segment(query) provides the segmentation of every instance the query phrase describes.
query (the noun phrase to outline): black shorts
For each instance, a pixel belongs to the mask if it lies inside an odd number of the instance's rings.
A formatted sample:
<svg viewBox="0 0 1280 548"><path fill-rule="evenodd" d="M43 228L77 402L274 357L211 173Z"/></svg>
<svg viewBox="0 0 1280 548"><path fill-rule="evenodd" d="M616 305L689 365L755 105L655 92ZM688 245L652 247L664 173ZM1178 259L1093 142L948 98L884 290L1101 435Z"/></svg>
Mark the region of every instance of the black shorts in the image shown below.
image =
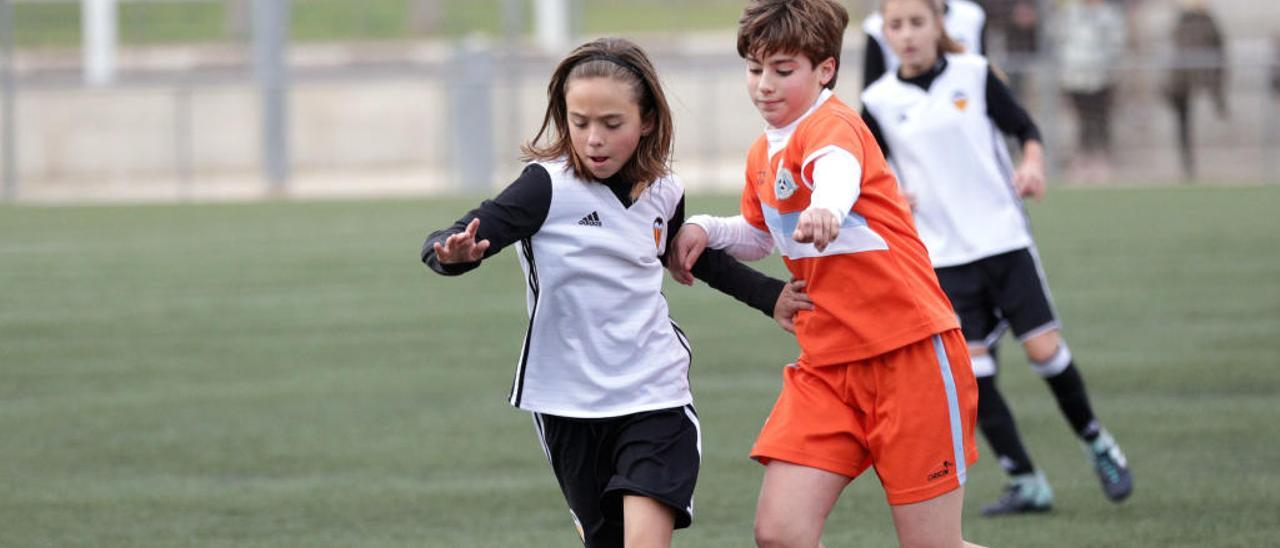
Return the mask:
<svg viewBox="0 0 1280 548"><path fill-rule="evenodd" d="M534 413L533 418L545 451L587 547L623 547L622 499L624 495L640 495L661 502L674 510L676 529L687 527L692 523L694 489L700 466L701 434L698 419L692 405L645 412L618 417L595 419L570 418Z"/></svg>
<svg viewBox="0 0 1280 548"><path fill-rule="evenodd" d="M1015 335L1021 340L1059 326L1047 285L1038 258L1032 249L1025 248L985 258L966 264L935 269L941 286L951 301L960 321L967 342L993 346L1006 329L1011 327Z"/></svg>

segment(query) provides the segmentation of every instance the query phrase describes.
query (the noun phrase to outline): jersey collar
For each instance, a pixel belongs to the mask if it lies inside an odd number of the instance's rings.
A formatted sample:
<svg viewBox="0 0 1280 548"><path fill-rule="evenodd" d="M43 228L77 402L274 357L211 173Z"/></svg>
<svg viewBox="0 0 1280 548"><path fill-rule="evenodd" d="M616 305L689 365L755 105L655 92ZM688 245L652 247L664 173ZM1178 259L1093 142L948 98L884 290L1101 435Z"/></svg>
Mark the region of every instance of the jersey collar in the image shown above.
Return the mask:
<svg viewBox="0 0 1280 548"><path fill-rule="evenodd" d="M834 95L830 89L824 88L812 106L801 116L791 123L781 128L777 128L767 127L765 131L768 142L768 154L771 158L778 151L784 148L798 125L815 111Z"/></svg>
<svg viewBox="0 0 1280 548"><path fill-rule="evenodd" d="M901 67L895 75L901 82L917 86L926 91L929 89L933 82L947 68L948 63L945 55L940 55L934 65L927 71L921 74L911 78L903 78L901 75Z"/></svg>

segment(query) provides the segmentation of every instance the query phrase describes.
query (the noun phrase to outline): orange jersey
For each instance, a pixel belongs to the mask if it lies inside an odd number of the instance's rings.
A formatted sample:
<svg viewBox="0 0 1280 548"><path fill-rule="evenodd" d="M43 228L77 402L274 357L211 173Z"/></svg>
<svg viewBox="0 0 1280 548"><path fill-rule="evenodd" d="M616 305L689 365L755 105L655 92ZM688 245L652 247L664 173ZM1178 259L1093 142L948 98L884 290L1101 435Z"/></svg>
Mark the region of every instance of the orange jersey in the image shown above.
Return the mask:
<svg viewBox="0 0 1280 548"><path fill-rule="evenodd" d="M807 282L806 291L815 304L815 310L798 314L795 326L803 363L819 366L863 360L959 326L954 311L938 283L925 248L916 233L909 207L873 136L856 112L832 95L797 124L782 148L770 156L768 136L760 137L749 151L741 211L746 220L757 228L770 232L792 275ZM861 167L861 180L847 183L861 185L858 196L837 237L822 253L811 244L800 244L791 239L801 213L811 204L813 160L834 147L854 155Z"/></svg>

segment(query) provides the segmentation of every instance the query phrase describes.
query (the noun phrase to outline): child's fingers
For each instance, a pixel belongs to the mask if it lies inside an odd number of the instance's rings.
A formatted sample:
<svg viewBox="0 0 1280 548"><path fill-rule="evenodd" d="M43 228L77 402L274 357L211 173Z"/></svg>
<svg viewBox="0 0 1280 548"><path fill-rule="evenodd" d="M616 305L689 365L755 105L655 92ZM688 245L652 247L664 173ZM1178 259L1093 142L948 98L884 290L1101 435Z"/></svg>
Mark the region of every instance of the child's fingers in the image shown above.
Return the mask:
<svg viewBox="0 0 1280 548"><path fill-rule="evenodd" d="M682 273L689 274L701 253L697 245L690 243L682 244L681 253L682 257L679 262L682 269Z"/></svg>
<svg viewBox="0 0 1280 548"><path fill-rule="evenodd" d="M815 239L815 244L819 251L823 251L834 238L835 228L831 219L825 216L820 216L816 222Z"/></svg>
<svg viewBox="0 0 1280 548"><path fill-rule="evenodd" d="M464 231L465 232L456 233L450 236L446 240L446 247L459 247L465 245L465 244L474 240L473 236Z"/></svg>
<svg viewBox="0 0 1280 548"><path fill-rule="evenodd" d="M483 258L484 254L490 246L490 241L486 239L478 242L472 247L471 256L472 262Z"/></svg>
<svg viewBox="0 0 1280 548"><path fill-rule="evenodd" d="M792 239L800 243L810 243L812 240L812 234L806 222L802 220L793 233Z"/></svg>
<svg viewBox="0 0 1280 548"><path fill-rule="evenodd" d="M673 250L673 257L670 258L667 267L667 269L671 275L673 280L683 285L692 285L692 276L688 272L683 270L681 264L681 260L679 256L679 249Z"/></svg>
<svg viewBox="0 0 1280 548"><path fill-rule="evenodd" d="M467 226L465 232L468 238L473 239L475 238L477 233L480 222L479 218L474 218Z"/></svg>

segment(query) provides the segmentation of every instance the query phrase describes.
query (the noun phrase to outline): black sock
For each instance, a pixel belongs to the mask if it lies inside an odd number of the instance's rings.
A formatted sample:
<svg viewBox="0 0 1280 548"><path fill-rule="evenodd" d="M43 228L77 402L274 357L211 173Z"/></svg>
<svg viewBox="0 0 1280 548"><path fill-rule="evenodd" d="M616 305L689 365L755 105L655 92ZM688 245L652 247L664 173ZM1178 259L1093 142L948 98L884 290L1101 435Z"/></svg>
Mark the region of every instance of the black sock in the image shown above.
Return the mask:
<svg viewBox="0 0 1280 548"><path fill-rule="evenodd" d="M1100 432L1100 427L1092 410L1082 377L1072 361L1062 372L1052 377L1045 379L1051 389L1064 416L1078 436L1088 442L1095 440Z"/></svg>
<svg viewBox="0 0 1280 548"><path fill-rule="evenodd" d="M995 383L995 376L977 378L979 393L978 417L980 429L998 458L1000 464L1010 476L1033 473L1034 466L1021 441L1011 412Z"/></svg>

